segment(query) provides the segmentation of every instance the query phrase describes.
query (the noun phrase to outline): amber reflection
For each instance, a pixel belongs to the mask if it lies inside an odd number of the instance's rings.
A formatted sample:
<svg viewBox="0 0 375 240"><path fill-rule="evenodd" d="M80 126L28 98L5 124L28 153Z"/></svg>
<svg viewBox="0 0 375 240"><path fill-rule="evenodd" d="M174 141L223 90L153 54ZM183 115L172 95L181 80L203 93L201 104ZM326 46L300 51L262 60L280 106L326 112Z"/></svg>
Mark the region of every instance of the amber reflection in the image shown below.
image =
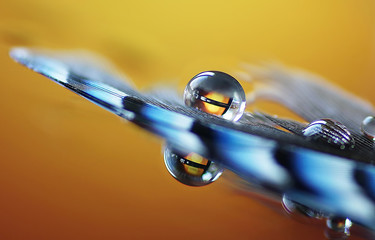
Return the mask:
<svg viewBox="0 0 375 240"><path fill-rule="evenodd" d="M184 161L185 164L183 165L186 172L190 174L195 176L199 176L203 174L209 162L208 160L199 155L194 153L191 153L184 157L185 163ZM190 161L194 163L196 164L189 164L185 161Z"/></svg>

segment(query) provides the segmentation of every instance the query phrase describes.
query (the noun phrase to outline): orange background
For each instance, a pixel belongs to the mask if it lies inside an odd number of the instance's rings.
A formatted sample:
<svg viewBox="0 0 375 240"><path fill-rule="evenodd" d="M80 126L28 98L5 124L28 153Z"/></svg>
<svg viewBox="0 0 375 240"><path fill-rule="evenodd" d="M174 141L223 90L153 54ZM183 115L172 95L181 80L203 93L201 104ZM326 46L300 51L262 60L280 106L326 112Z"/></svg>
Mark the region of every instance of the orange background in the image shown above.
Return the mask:
<svg viewBox="0 0 375 240"><path fill-rule="evenodd" d="M255 63L265 60L274 60L320 74L350 91L374 103L375 53L375 5L372 0L256 1L174 1L170 0L150 1L67 1L23 0L5 1L0 1L0 134L0 239L245 239L323 239L322 228L294 221L233 189L225 177L206 187L195 188L184 186L171 178L163 164L160 140L123 121L114 115L62 88L51 81L16 64L8 56L9 47L19 45L66 49L85 48L102 54L113 60L141 89L160 83L182 86L199 71L215 69L234 74L241 62Z"/></svg>

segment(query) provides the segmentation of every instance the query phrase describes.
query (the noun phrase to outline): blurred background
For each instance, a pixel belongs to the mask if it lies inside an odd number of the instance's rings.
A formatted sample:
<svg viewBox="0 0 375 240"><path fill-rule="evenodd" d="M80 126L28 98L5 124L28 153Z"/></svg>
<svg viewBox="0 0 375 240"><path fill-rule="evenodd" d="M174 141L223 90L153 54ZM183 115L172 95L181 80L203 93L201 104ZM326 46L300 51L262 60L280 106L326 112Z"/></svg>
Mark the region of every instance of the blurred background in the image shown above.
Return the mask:
<svg viewBox="0 0 375 240"><path fill-rule="evenodd" d="M295 221L235 188L225 177L206 187L197 188L184 186L170 177L163 163L160 139L156 138L37 74L13 62L7 54L12 46L26 46L65 49L89 49L105 56L112 61L142 90L159 83L178 86L182 94L183 87L191 77L204 70L220 70L232 74L239 70L242 62L255 63L272 60L318 74L374 104L375 54L375 4L372 0L258 1L251 0L217 1L202 0L178 1L167 0L153 1L126 0L88 1L0 0L0 182L0 239L250 239L324 239L323 230L318 226Z"/></svg>

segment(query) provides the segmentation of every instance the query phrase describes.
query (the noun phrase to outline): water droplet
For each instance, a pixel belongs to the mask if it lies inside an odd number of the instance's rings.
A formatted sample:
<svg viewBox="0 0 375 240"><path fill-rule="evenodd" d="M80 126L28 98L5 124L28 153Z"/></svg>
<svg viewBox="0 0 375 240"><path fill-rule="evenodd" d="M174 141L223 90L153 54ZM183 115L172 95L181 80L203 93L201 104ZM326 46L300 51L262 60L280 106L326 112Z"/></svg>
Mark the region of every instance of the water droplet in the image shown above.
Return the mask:
<svg viewBox="0 0 375 240"><path fill-rule="evenodd" d="M184 101L187 106L193 107L205 112L216 115L221 116L225 119L229 120L236 121L242 116L246 105L246 97L243 88L237 80L231 76L225 73L217 71L207 71L199 74L192 78L187 85L184 92Z"/></svg>
<svg viewBox="0 0 375 240"><path fill-rule="evenodd" d="M220 165L213 162L195 153L191 153L185 156L182 156L174 151L167 145L164 150L164 158L165 164L170 174L176 179L182 183L191 186L203 186L213 182L219 178L222 173L224 169Z"/></svg>
<svg viewBox="0 0 375 240"><path fill-rule="evenodd" d="M327 219L326 224L328 228L325 232L326 237L333 240L333 239L337 240L342 239L347 239L350 235L350 231L349 231L352 225L352 221L348 218L338 217L331 217Z"/></svg>
<svg viewBox="0 0 375 240"><path fill-rule="evenodd" d="M312 122L302 131L303 135L315 141L319 141L324 142L337 147L341 149L347 149L354 148L355 144L354 139L348 129L344 125L337 121L332 119L321 119L316 121Z"/></svg>
<svg viewBox="0 0 375 240"><path fill-rule="evenodd" d="M242 87L238 81L226 73L215 71L209 71L200 73L191 79L187 85L184 92L184 101L187 106L193 107L208 113L220 116L227 120L236 121L243 115L246 103L246 99L244 91ZM164 158L165 164L170 174L176 179L182 183L192 186L204 186L218 179L224 170L220 165L201 156L195 153L186 154L186 155L177 154L170 146L166 146L164 152Z"/></svg>
<svg viewBox="0 0 375 240"><path fill-rule="evenodd" d="M363 121L361 125L361 130L364 135L371 140L375 141L375 117L373 116L367 116Z"/></svg>
<svg viewBox="0 0 375 240"><path fill-rule="evenodd" d="M349 218L337 217L332 217L328 219L327 220L327 224L328 228L329 228L335 231L342 232L348 231L352 225L352 223L350 219Z"/></svg>
<svg viewBox="0 0 375 240"><path fill-rule="evenodd" d="M322 211L315 210L304 205L296 202L292 200L285 194L284 193L282 200L282 205L286 212L290 214L298 214L311 218L315 218L320 219L326 216L325 215Z"/></svg>

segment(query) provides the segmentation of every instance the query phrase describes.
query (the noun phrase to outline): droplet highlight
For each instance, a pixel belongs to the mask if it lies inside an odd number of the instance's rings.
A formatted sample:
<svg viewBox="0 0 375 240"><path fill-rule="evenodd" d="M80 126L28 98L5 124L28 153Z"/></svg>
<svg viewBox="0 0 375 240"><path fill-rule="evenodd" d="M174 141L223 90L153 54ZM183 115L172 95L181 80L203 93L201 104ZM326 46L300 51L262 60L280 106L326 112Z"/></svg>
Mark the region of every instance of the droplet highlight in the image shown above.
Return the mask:
<svg viewBox="0 0 375 240"><path fill-rule="evenodd" d="M206 185L215 181L219 178L222 173L224 169L220 165L213 162L195 153L191 153L183 156L183 155L178 154L174 151L167 145L164 150L164 159L167 169L172 176L179 181L184 184L191 186L202 186Z"/></svg>
<svg viewBox="0 0 375 240"><path fill-rule="evenodd" d="M364 135L369 139L373 141L375 141L375 117L373 116L367 116L363 121L361 125L361 130Z"/></svg>
<svg viewBox="0 0 375 240"><path fill-rule="evenodd" d="M342 239L342 240L347 239L350 235L350 229L352 226L352 222L349 218L339 217L331 217L326 220L326 224L328 229L325 232L326 237L333 240L333 239L337 240Z"/></svg>
<svg viewBox="0 0 375 240"><path fill-rule="evenodd" d="M184 101L187 106L193 107L205 112L216 115L221 116L225 119L233 121L239 120L243 114L246 104L246 100L245 93L240 83L233 77L225 73L217 71L206 71L194 76L187 85L184 92Z"/></svg>
<svg viewBox="0 0 375 240"><path fill-rule="evenodd" d="M298 214L306 217L320 219L326 216L322 211L315 210L304 205L291 200L285 193L282 198L282 205L285 211L289 214L293 215Z"/></svg>
<svg viewBox="0 0 375 240"><path fill-rule="evenodd" d="M344 125L337 121L332 119L322 119L312 122L306 126L302 132L304 136L314 141L318 141L322 142L327 143L340 149L352 149L355 145L355 141L353 137L349 131Z"/></svg>

